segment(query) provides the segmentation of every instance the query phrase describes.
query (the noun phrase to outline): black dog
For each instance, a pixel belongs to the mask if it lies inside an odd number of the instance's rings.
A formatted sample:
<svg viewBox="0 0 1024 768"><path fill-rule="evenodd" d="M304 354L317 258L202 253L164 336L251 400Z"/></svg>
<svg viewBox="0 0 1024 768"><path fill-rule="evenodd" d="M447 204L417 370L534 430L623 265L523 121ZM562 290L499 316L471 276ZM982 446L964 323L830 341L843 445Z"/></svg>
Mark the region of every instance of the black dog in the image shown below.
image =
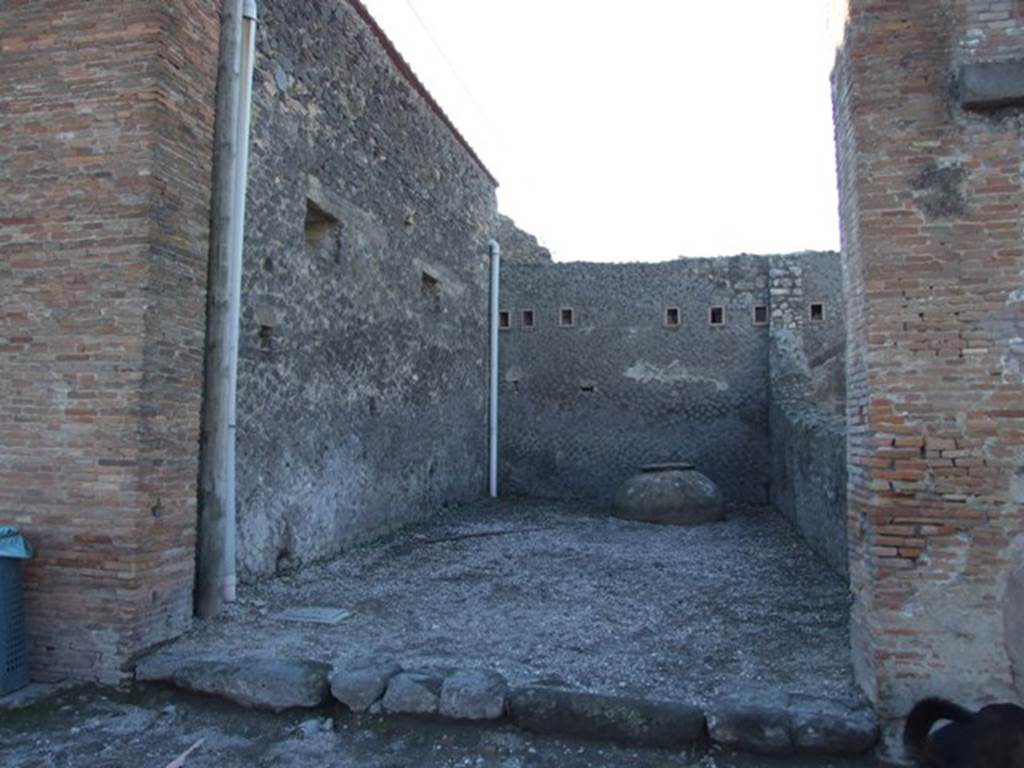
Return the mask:
<svg viewBox="0 0 1024 768"><path fill-rule="evenodd" d="M988 705L973 713L949 701L938 698L928 698L917 703L908 716L903 733L903 742L908 755L922 768L1024 768L1024 708L1013 704L1000 704ZM931 734L932 725L941 720L951 721Z"/></svg>

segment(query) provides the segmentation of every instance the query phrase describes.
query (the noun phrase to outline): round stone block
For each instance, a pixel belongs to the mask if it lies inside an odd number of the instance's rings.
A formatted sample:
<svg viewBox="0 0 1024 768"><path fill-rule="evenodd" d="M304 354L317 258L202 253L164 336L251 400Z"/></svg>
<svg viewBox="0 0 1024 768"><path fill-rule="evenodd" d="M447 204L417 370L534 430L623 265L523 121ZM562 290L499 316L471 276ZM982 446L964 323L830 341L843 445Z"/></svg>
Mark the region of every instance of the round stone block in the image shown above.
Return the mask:
<svg viewBox="0 0 1024 768"><path fill-rule="evenodd" d="M632 477L621 486L614 499L613 514L622 519L673 525L689 525L716 521L724 518L721 493L713 481L698 471L690 464L674 463L670 464L653 464L642 467L640 473Z"/></svg>

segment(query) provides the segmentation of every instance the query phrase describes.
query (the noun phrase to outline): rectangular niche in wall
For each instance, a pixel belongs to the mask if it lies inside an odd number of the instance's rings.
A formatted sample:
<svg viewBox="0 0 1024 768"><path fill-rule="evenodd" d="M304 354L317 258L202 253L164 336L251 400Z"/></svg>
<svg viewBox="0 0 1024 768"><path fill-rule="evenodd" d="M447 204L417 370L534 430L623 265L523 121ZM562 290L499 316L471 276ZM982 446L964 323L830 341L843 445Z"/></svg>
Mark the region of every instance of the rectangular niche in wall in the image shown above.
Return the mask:
<svg viewBox="0 0 1024 768"><path fill-rule="evenodd" d="M420 276L420 288L421 296L428 304L434 312L440 312L441 308L441 280L439 276L423 269ZM499 311L499 328L501 320L501 314Z"/></svg>
<svg viewBox="0 0 1024 768"><path fill-rule="evenodd" d="M824 320L824 303L811 303L809 307L809 319L813 322L820 322Z"/></svg>
<svg viewBox="0 0 1024 768"><path fill-rule="evenodd" d="M525 330L532 330L535 326L535 313L533 309L523 309L521 313L521 327Z"/></svg>
<svg viewBox="0 0 1024 768"><path fill-rule="evenodd" d="M304 227L305 243L307 255L312 257L320 255L333 256L336 249L338 232L340 227L338 220L311 200L307 198Z"/></svg>
<svg viewBox="0 0 1024 768"><path fill-rule="evenodd" d="M664 311L664 326L671 328L676 328L680 326L680 309L676 306L667 306Z"/></svg>
<svg viewBox="0 0 1024 768"><path fill-rule="evenodd" d="M499 330L509 330L511 327L511 312L508 310L499 310Z"/></svg>
<svg viewBox="0 0 1024 768"><path fill-rule="evenodd" d="M755 305L753 308L753 321L754 325L766 325L768 322L768 309L767 305Z"/></svg>
<svg viewBox="0 0 1024 768"><path fill-rule="evenodd" d="M575 326L575 312L573 308L569 307L562 307L559 311L559 327L571 327Z"/></svg>
<svg viewBox="0 0 1024 768"><path fill-rule="evenodd" d="M709 324L712 326L719 326L724 325L724 307L720 306L713 306L709 308Z"/></svg>

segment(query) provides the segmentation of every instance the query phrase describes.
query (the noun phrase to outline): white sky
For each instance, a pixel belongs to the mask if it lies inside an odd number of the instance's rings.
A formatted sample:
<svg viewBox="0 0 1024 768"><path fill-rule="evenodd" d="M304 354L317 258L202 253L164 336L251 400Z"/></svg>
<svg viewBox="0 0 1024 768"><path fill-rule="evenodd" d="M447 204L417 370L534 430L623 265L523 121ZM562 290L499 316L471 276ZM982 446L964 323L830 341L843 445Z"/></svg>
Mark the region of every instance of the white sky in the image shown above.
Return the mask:
<svg viewBox="0 0 1024 768"><path fill-rule="evenodd" d="M499 208L550 248L557 260L654 261L676 257L839 248L829 80L834 48L828 30L828 0L371 0L363 0L397 47L498 179Z"/></svg>

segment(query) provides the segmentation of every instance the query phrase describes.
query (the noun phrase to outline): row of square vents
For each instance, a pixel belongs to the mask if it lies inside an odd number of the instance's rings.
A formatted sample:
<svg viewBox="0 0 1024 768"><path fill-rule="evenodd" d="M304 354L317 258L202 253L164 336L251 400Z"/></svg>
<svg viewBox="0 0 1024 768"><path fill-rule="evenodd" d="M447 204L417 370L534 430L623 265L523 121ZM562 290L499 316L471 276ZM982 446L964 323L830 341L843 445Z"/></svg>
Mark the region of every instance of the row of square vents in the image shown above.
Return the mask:
<svg viewBox="0 0 1024 768"><path fill-rule="evenodd" d="M665 306L663 314L663 325L668 328L681 327L681 314L679 306ZM561 307L558 311L558 327L573 328L577 322L576 310L571 307ZM725 306L711 306L708 310L708 325L713 326L724 326L726 318ZM537 312L533 309L521 309L519 315L521 328L527 330L535 328L537 324ZM752 307L752 321L754 325L768 325L768 305L759 304ZM825 318L825 308L823 303L815 302L808 305L808 318L810 322L822 322ZM499 310L499 329L509 331L512 327L512 310Z"/></svg>

